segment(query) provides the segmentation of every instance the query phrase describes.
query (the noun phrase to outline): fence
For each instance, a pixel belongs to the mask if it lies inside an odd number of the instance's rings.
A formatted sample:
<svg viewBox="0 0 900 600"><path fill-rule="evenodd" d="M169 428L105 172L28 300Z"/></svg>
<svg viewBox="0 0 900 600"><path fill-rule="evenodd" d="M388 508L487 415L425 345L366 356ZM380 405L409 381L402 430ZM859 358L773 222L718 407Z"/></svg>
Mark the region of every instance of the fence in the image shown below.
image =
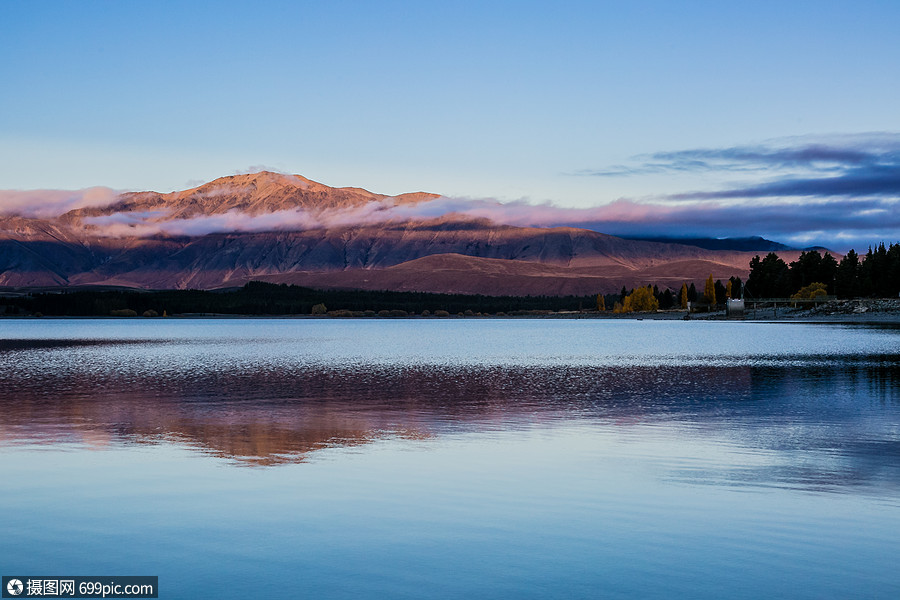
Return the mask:
<svg viewBox="0 0 900 600"><path fill-rule="evenodd" d="M744 299L744 305L750 307L755 313L758 308L773 308L774 318L777 318L777 312L779 304L786 308L789 307L795 308L799 305L810 305L817 306L835 300L837 296L819 295L812 298L770 298L748 299Z"/></svg>

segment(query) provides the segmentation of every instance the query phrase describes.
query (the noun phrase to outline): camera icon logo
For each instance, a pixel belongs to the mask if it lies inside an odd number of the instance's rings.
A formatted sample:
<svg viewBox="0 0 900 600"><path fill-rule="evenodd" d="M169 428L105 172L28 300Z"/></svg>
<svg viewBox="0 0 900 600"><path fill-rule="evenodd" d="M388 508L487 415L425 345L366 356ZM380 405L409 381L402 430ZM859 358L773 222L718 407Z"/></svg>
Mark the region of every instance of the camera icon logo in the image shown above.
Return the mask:
<svg viewBox="0 0 900 600"><path fill-rule="evenodd" d="M21 594L24 590L24 586L21 580L17 579L10 579L7 583L7 591L10 595L17 596Z"/></svg>

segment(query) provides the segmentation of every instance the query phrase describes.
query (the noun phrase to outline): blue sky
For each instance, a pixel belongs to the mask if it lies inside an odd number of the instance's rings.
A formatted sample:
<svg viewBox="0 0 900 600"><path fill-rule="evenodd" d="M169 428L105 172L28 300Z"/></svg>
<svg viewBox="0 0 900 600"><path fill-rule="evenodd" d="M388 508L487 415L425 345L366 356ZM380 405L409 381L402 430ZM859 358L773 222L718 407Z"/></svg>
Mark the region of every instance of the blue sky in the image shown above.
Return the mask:
<svg viewBox="0 0 900 600"><path fill-rule="evenodd" d="M445 2L6 2L0 9L0 189L75 189L98 185L116 189L172 191L221 176L264 167L303 175L332 186L358 186L388 194L425 190L456 198L495 199L584 209L622 202L665 207L687 217L658 225L672 234L758 234L796 241L844 240L837 247L879 237L900 239L895 208L900 152L899 2ZM887 173L885 186L853 191L861 168L845 150L867 155L869 167ZM739 227L741 210L749 214L761 205L780 226L761 231ZM812 228L797 221L801 207L824 207L832 220ZM844 176L852 178L837 196L826 186L798 186L793 183ZM842 210L852 217L858 200L861 217L886 214L840 231ZM777 158L812 148L833 150L803 162ZM689 216L707 212L725 215L721 222L691 223Z"/></svg>

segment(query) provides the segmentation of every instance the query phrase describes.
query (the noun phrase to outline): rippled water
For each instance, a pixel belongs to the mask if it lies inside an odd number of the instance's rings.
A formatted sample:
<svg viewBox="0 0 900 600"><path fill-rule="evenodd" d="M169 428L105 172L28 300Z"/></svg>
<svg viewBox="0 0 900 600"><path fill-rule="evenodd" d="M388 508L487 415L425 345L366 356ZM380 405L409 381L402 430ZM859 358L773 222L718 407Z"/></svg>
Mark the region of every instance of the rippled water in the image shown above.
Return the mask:
<svg viewBox="0 0 900 600"><path fill-rule="evenodd" d="M0 320L0 540L1 573L160 575L161 597L470 597L897 598L900 586L895 566L900 534L900 333L897 329L761 323L557 320L155 320Z"/></svg>

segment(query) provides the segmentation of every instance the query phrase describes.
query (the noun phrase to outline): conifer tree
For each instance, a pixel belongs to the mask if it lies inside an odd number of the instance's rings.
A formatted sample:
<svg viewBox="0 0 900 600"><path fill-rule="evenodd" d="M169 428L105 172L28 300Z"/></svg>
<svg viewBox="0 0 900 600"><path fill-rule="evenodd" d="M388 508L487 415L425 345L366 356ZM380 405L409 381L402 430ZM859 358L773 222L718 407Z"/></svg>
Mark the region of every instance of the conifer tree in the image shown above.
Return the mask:
<svg viewBox="0 0 900 600"><path fill-rule="evenodd" d="M750 274L744 291L755 298L783 298L789 296L791 292L790 272L788 265L772 251L762 259L758 256L750 260Z"/></svg>
<svg viewBox="0 0 900 600"><path fill-rule="evenodd" d="M859 296L860 290L860 285L859 278L860 268L859 257L852 248L842 259L836 271L835 278L835 292L838 297L843 298L853 298Z"/></svg>
<svg viewBox="0 0 900 600"><path fill-rule="evenodd" d="M658 296L659 308L663 310L671 309L675 304L675 297L671 289L667 288L665 291Z"/></svg>
<svg viewBox="0 0 900 600"><path fill-rule="evenodd" d="M726 287L722 284L721 280L716 280L714 286L716 302L717 305L721 305L725 304L726 298Z"/></svg>
<svg viewBox="0 0 900 600"><path fill-rule="evenodd" d="M712 305L716 304L716 299L715 286L712 275L711 273L706 281L703 296L704 301L709 304Z"/></svg>
<svg viewBox="0 0 900 600"><path fill-rule="evenodd" d="M743 297L742 280L738 277L732 276L729 280L732 286L732 293L731 297L734 299L739 299Z"/></svg>

